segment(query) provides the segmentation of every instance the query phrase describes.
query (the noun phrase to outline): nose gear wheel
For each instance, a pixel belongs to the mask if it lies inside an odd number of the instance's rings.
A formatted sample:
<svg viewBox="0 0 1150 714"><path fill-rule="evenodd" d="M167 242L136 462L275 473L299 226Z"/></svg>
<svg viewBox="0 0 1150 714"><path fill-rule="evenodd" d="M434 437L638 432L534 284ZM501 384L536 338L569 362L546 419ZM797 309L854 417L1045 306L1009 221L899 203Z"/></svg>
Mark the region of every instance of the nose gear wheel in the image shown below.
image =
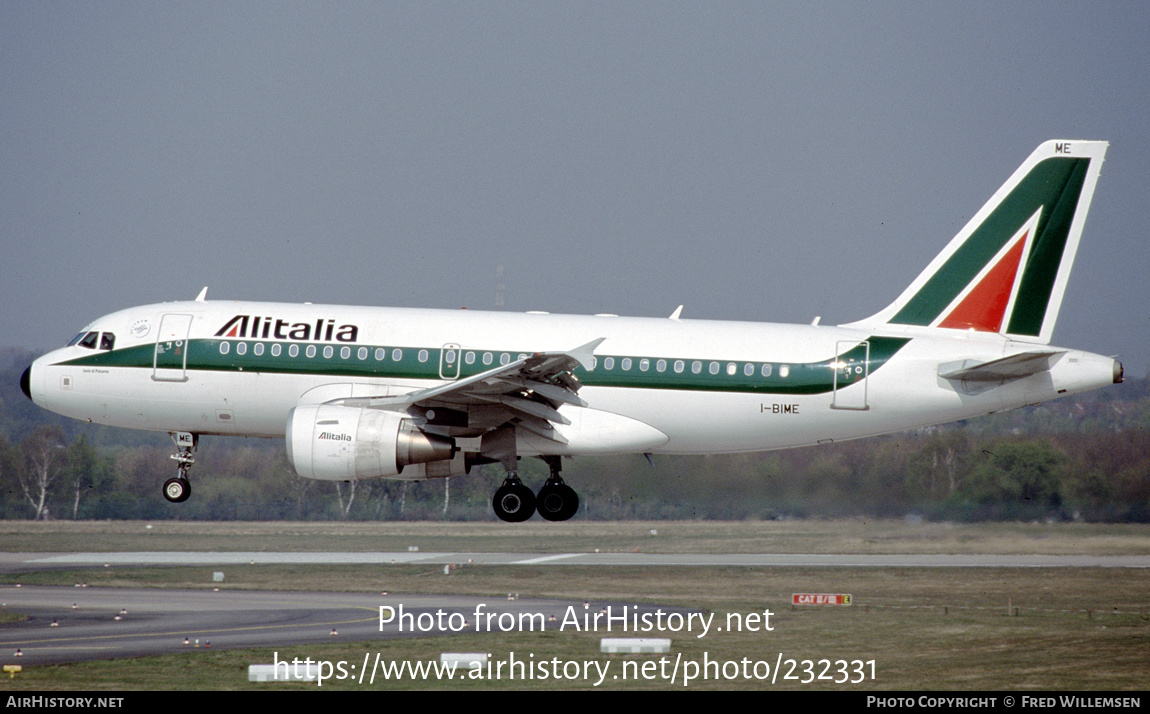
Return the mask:
<svg viewBox="0 0 1150 714"><path fill-rule="evenodd" d="M191 489L189 481L184 478L171 478L164 483L163 490L164 497L169 501L173 503L181 503L185 501L190 497Z"/></svg>

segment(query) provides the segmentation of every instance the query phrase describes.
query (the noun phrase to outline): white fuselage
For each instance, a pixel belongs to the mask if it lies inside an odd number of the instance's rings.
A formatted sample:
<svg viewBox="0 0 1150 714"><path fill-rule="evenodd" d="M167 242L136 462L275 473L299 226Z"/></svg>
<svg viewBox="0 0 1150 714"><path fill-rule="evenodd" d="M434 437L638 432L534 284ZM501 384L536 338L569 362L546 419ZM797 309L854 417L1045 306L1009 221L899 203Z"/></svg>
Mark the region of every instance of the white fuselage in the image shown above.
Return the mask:
<svg viewBox="0 0 1150 714"><path fill-rule="evenodd" d="M972 389L940 375L940 365L966 361L988 362L1036 347L987 333L895 326L867 331L838 327L669 319L210 301L157 304L121 311L96 320L84 332L114 335L112 350L78 344L53 351L35 361L29 376L30 395L38 405L74 418L131 429L283 438L289 412L296 406L356 398L389 397L475 374L526 354L567 350L601 338L593 368L576 370L587 406L564 405L559 409L572 423L556 427L567 437L567 444L518 433L520 454L558 454L640 452L692 454L766 450L855 438L997 412L1111 384L1118 368L1109 357L1062 349L1049 370L986 389Z"/></svg>

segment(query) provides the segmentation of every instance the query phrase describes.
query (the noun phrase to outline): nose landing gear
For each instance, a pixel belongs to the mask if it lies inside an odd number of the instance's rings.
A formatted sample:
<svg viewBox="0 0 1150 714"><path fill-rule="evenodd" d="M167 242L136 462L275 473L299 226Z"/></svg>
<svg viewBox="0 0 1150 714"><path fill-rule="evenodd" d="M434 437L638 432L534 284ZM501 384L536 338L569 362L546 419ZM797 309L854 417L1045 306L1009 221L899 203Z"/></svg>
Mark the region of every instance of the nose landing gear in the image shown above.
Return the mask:
<svg viewBox="0 0 1150 714"><path fill-rule="evenodd" d="M163 488L163 495L169 502L180 503L185 501L190 497L191 491L188 473L195 460L192 454L198 446L198 435L185 432L169 433L177 448L177 453L170 457L177 462L178 476L165 481Z"/></svg>

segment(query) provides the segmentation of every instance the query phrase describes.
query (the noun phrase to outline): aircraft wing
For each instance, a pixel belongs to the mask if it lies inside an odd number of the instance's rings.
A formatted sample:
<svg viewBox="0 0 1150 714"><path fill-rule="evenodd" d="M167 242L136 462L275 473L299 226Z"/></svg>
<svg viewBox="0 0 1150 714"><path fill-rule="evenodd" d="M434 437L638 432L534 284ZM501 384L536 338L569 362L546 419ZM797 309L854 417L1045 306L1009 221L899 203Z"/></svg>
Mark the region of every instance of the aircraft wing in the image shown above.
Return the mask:
<svg viewBox="0 0 1150 714"><path fill-rule="evenodd" d="M572 372L577 367L592 368L594 351L606 338L599 338L570 351L535 353L475 375L404 394L385 397L368 397L337 400L342 405L422 413L427 425L456 426L451 417L452 411L465 407L481 416L471 421L470 426L493 428L509 421L536 434L562 443L566 440L552 428L552 423L571 424L557 409L564 404L586 407L588 403L577 395L582 385Z"/></svg>
<svg viewBox="0 0 1150 714"><path fill-rule="evenodd" d="M1049 370L1058 356L1062 355L1065 351L1048 350L1026 352L982 363L978 363L968 360L955 363L947 363L939 366L939 376L944 379L983 384L988 386L1018 379Z"/></svg>

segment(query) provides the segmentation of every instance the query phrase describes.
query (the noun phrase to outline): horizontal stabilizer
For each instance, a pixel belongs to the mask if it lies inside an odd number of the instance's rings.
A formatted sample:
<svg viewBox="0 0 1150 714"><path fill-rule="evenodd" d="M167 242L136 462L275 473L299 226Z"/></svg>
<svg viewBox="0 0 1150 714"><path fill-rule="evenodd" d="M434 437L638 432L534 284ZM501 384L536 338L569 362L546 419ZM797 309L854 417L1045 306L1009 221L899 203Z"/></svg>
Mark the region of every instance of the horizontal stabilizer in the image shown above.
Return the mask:
<svg viewBox="0 0 1150 714"><path fill-rule="evenodd" d="M945 379L981 383L1001 383L1023 378L1035 374L1050 370L1057 357L1066 353L1062 351L1032 351L1018 354L988 362L978 363L973 360L947 363L939 365L939 376Z"/></svg>

